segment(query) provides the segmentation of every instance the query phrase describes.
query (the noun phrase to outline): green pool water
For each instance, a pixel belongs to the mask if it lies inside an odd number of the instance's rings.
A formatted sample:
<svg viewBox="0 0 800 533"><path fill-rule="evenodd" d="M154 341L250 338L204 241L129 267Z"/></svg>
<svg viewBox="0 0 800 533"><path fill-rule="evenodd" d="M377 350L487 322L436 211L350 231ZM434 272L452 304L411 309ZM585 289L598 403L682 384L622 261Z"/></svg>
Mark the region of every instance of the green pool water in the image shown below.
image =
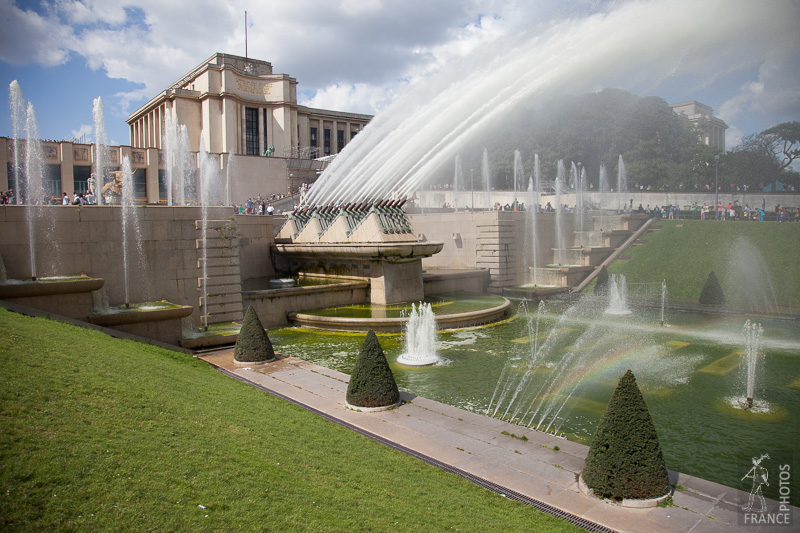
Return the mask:
<svg viewBox="0 0 800 533"><path fill-rule="evenodd" d="M747 317L710 316L693 313L667 313L667 327L660 326L658 312L634 310L633 316L611 317L590 306L547 304L542 311L521 309L512 317L493 325L438 333L438 352L442 362L434 366L409 368L395 363L403 348L402 335L378 335L400 389L467 410L511 420L555 433L588 445L618 379L629 368L633 370L656 424L668 468L748 491L747 480L741 480L751 466L751 458L770 453L776 477L778 461L790 460L800 438L800 321L757 318L763 327L756 387L757 410L746 411L738 407L746 388L742 328ZM286 328L269 331L277 351L347 373L351 371L364 335ZM765 496L777 498L778 483L766 487ZM799 502L796 475L791 496L793 505Z"/></svg>

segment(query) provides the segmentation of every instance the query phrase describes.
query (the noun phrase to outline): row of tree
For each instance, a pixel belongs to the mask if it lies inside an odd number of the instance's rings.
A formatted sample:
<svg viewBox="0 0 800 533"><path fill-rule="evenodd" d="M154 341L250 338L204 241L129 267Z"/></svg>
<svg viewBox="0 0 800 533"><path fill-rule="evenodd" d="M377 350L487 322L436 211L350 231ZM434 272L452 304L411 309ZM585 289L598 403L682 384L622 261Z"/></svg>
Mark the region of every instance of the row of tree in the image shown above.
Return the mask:
<svg viewBox="0 0 800 533"><path fill-rule="evenodd" d="M586 169L588 181L597 189L600 165L605 164L611 183L615 183L618 159L621 154L625 162L629 187L636 183L656 189L667 186L672 190L685 189L714 184L717 170L720 187L747 186L752 190L777 181L800 188L800 174L790 166L800 155L800 122L784 123L745 138L739 146L724 154L702 142L698 130L686 119L675 113L665 100L657 97L641 97L620 89L606 89L599 92L568 98L543 110L525 109L504 120L502 125L474 139L461 150L462 168L473 169L477 189L480 178L481 158L485 147L490 157L492 186L497 189L513 189L515 149L521 152L525 177L532 175L534 154L539 154L542 179L553 180L558 160L581 162ZM452 183L453 168L444 168L433 178L432 183ZM470 174L465 171L465 188L469 188Z"/></svg>

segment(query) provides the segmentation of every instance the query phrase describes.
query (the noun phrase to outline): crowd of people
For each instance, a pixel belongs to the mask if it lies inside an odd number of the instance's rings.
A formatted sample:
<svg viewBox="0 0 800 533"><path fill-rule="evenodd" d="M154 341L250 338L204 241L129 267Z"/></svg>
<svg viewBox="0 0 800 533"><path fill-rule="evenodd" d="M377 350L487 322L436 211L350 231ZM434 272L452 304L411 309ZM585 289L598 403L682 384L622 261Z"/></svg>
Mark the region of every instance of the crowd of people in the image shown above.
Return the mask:
<svg viewBox="0 0 800 533"><path fill-rule="evenodd" d="M761 200L763 205L752 207L747 203L743 206L736 200L726 204L720 201L715 204L704 203L700 205L695 202L689 207L689 213L684 213L684 217L697 218L699 215L700 220L713 220L728 221L732 220L753 221L767 221L767 214L765 200ZM650 204L643 207L640 203L635 212L648 214L657 218L670 219L681 218L681 206L671 204L659 206L657 205L651 209ZM800 222L800 206L793 208L787 208L777 204L773 212L777 222Z"/></svg>

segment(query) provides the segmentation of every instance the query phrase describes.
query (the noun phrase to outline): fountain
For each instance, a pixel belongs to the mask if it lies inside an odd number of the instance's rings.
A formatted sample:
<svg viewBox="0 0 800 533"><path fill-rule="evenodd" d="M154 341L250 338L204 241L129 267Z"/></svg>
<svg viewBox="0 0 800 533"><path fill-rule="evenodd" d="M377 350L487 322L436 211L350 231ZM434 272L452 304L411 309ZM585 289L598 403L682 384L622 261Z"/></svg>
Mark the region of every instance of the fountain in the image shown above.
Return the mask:
<svg viewBox="0 0 800 533"><path fill-rule="evenodd" d="M487 204L486 204L489 209L493 209L493 205L491 199L491 181L490 166L489 161L488 152L486 148L484 148L482 156L481 165L481 169L483 180L485 184L486 192Z"/></svg>
<svg viewBox="0 0 800 533"><path fill-rule="evenodd" d="M598 181L598 186L599 192L608 192L609 188L607 171L605 163L601 162L600 165Z"/></svg>
<svg viewBox="0 0 800 533"><path fill-rule="evenodd" d="M527 194L527 203L528 207L525 212L524 266L525 272L531 272L531 281L534 287L538 285L538 260L537 256L538 248L537 244L538 238L537 232L538 204L538 192L535 188L533 178L530 178Z"/></svg>
<svg viewBox="0 0 800 533"><path fill-rule="evenodd" d="M755 390L757 373L759 365L759 354L761 339L764 332L761 324L747 320L744 325L743 332L745 340L744 349L746 376L746 393L745 400L743 404L743 409L752 409L754 405Z"/></svg>
<svg viewBox="0 0 800 533"><path fill-rule="evenodd" d="M93 100L93 117L95 132L95 161L94 186L90 188L95 199L96 205L103 205L105 199L103 196L103 190L105 183L107 160L108 150L107 152L108 141L105 126L104 109L101 98L98 97Z"/></svg>
<svg viewBox="0 0 800 533"><path fill-rule="evenodd" d="M123 260L125 303L125 308L130 308L131 303L130 292L130 274L133 269L131 262L131 247L135 248L136 266L136 271L141 270L142 251L141 240L133 182L133 174L129 158L125 155L122 162L122 177L121 215L123 242Z"/></svg>
<svg viewBox="0 0 800 533"><path fill-rule="evenodd" d="M36 206L44 200L43 175L43 166L41 148L33 105L29 103L27 109L26 132L25 186L23 191L26 208L30 258L31 279L35 281L37 277L36 245L37 239L37 224L44 219L44 206Z"/></svg>
<svg viewBox="0 0 800 533"><path fill-rule="evenodd" d="M436 364L439 360L436 351L436 323L431 304L420 302L419 307L412 303L412 308L405 329L405 350L398 358L397 363L408 366L426 366Z"/></svg>
<svg viewBox="0 0 800 533"><path fill-rule="evenodd" d="M627 190L627 179L624 162L621 154L618 160L617 192L617 210L618 214L622 214L624 211L624 201L622 196L623 190Z"/></svg>
<svg viewBox="0 0 800 533"><path fill-rule="evenodd" d="M604 312L609 315L615 315L619 316L632 314L632 311L628 308L627 299L627 284L625 276L621 274L611 274L608 285L608 306Z"/></svg>
<svg viewBox="0 0 800 533"><path fill-rule="evenodd" d="M24 203L20 186L21 163L20 158L20 146L19 139L22 134L24 123L24 114L25 106L21 88L17 80L13 80L10 84L9 91L9 97L10 113L12 129L14 159L13 174L15 178L16 186L14 191L16 203L20 205Z"/></svg>
<svg viewBox="0 0 800 533"><path fill-rule="evenodd" d="M458 212L458 195L459 185L463 180L463 174L461 164L461 159L459 154L456 154L454 166L453 193L453 206L454 212Z"/></svg>
<svg viewBox="0 0 800 533"><path fill-rule="evenodd" d="M187 186L194 190L193 183L187 183L190 153L188 139L188 131L186 126L178 123L176 114L168 110L165 115L164 150L165 154L167 200L168 205L187 205L186 191ZM194 192L189 195L194 199Z"/></svg>
<svg viewBox="0 0 800 533"><path fill-rule="evenodd" d="M518 207L517 193L519 189L519 184L524 182L524 171L523 169L521 152L518 150L514 150L514 163L513 172L514 176L513 183L514 190L513 191L513 201L512 210L517 211Z"/></svg>
<svg viewBox="0 0 800 533"><path fill-rule="evenodd" d="M566 238L563 226L562 190L564 186L566 178L566 172L563 160L559 160L557 168L557 176L554 184L555 188L555 258L556 265L566 265Z"/></svg>
<svg viewBox="0 0 800 533"><path fill-rule="evenodd" d="M219 204L220 188L219 166L217 161L206 152L204 144L201 143L199 158L201 219L201 257L200 262L202 266L202 294L203 310L202 314L203 328L206 332L209 325L208 306L209 294L208 296L209 268L208 240L209 206Z"/></svg>

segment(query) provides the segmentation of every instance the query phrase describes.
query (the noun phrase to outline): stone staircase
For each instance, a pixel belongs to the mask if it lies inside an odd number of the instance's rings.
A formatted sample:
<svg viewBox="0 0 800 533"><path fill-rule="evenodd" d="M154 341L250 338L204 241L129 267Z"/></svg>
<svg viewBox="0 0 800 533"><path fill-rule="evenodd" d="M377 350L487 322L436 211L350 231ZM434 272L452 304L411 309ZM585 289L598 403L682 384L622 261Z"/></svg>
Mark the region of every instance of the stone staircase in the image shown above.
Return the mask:
<svg viewBox="0 0 800 533"><path fill-rule="evenodd" d="M207 315L209 325L221 323L241 322L243 318L243 307L241 291L241 279L238 248L235 228L230 228L230 220L208 220L207 225L206 250L206 272L203 278L203 255L202 220L196 220L195 225L196 235L197 265L199 270L198 285L198 299L201 324L205 324Z"/></svg>

